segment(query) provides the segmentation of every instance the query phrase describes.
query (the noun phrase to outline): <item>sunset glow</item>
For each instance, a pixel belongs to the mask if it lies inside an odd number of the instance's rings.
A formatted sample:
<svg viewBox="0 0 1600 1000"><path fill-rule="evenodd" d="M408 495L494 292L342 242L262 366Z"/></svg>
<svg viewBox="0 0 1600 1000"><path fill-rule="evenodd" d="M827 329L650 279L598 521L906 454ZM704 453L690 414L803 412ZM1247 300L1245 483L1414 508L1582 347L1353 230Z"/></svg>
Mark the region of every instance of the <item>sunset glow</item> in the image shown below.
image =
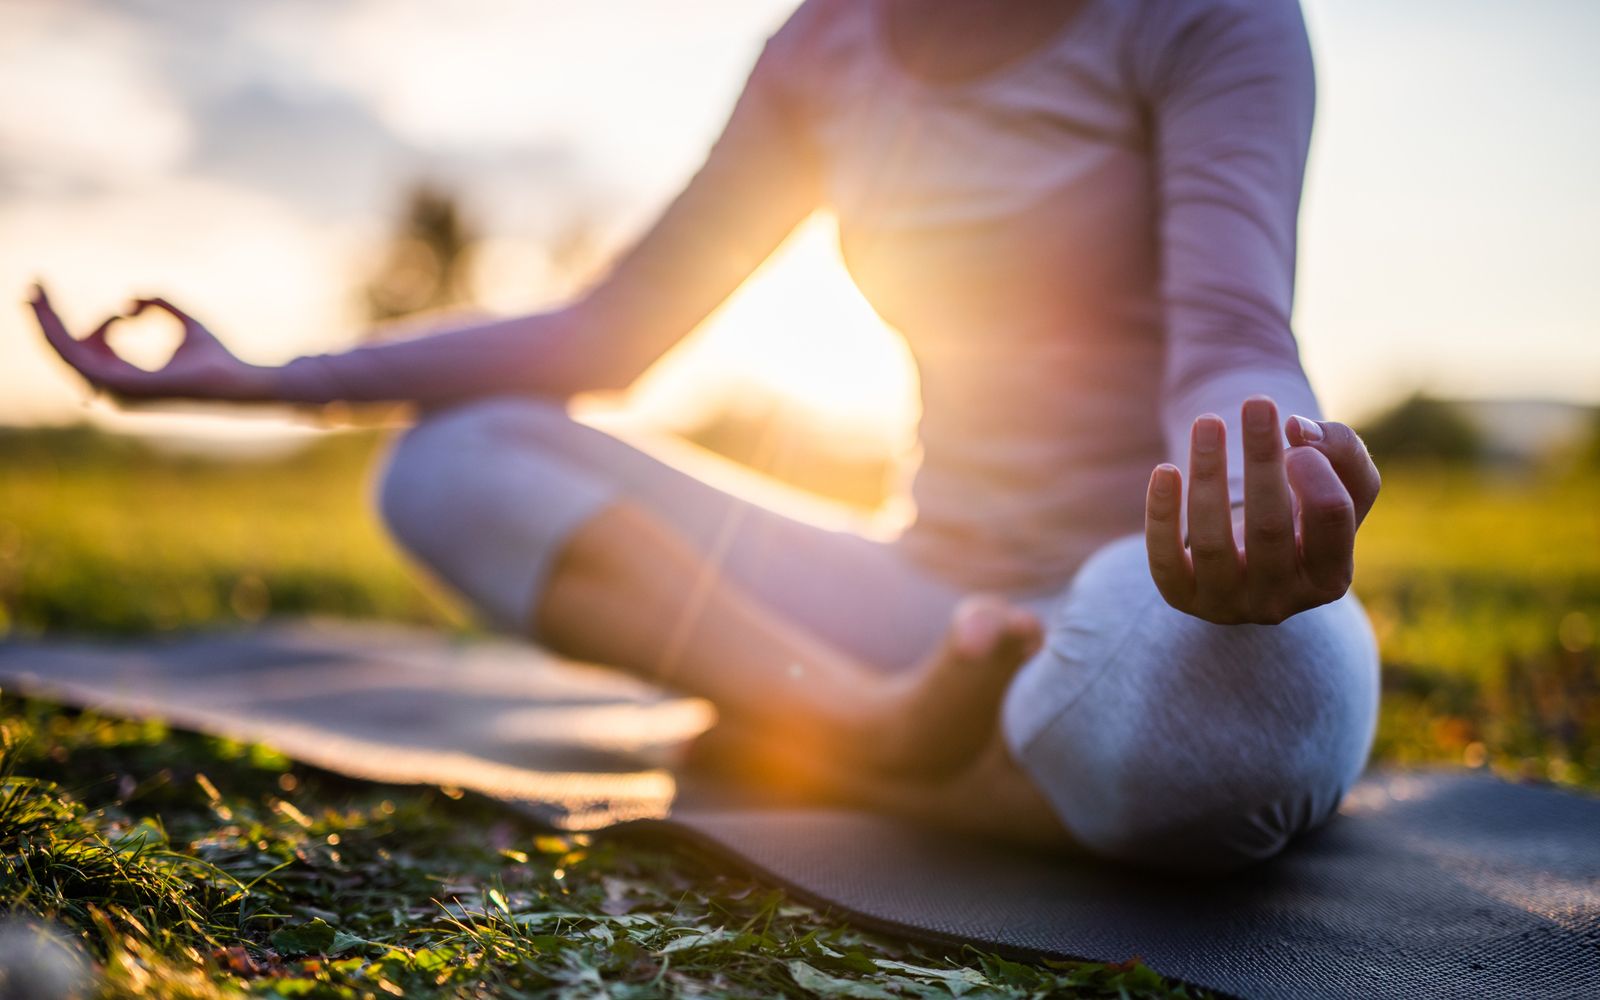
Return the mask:
<svg viewBox="0 0 1600 1000"><path fill-rule="evenodd" d="M66 319L82 330L135 294L165 294L189 306L247 359L267 364L354 344L367 326L358 292L390 236L405 185L429 178L458 195L479 239L474 284L483 307L509 313L557 303L574 285L551 250L567 232L582 231L607 253L627 243L696 166L724 119L762 39L788 14L792 2L716 3L671 13L642 0L582 7L480 0L447 10L420 1L131 12L106 0L6 0L7 30L0 39L0 92L29 97L0 102L0 282L18 302L35 275L50 280ZM1514 9L1482 0L1389 5L1372 0L1306 0L1319 65L1318 127L1304 203L1297 327L1308 372L1332 414L1364 414L1419 386L1441 394L1600 399L1600 286L1589 272L1600 257L1600 204L1591 191L1600 138L1592 106L1600 92L1600 7L1574 0ZM632 404L650 419L680 425L731 394L771 395L807 406L822 428L864 441L904 443L917 406L905 345L879 322L844 275L826 218L817 219L636 390ZM44 351L20 306L0 314L0 421L65 421L82 412L83 387Z"/></svg>
<svg viewBox="0 0 1600 1000"><path fill-rule="evenodd" d="M845 445L877 449L907 445L917 410L915 371L904 341L880 320L851 281L838 252L831 218L819 217L806 224L691 339L667 357L634 393L635 405L670 422L693 421L697 407L717 404L719 393L730 391L775 396L806 408L821 427Z"/></svg>

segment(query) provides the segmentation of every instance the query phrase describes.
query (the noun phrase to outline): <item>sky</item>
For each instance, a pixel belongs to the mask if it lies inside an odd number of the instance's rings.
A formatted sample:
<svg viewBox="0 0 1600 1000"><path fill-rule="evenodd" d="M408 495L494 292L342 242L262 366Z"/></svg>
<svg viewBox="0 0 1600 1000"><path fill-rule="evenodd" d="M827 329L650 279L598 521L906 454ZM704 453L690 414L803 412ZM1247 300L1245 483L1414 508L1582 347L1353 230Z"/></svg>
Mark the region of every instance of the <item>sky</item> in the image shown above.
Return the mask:
<svg viewBox="0 0 1600 1000"><path fill-rule="evenodd" d="M144 0L0 0L0 284L17 305L0 311L0 422L56 421L106 413L43 348L21 303L34 276L46 278L67 320L83 330L135 294L162 293L187 306L249 360L267 364L352 344L364 329L358 290L381 256L407 186L424 177L454 187L483 242L477 284L483 304L495 311L531 310L558 302L572 283L546 249L572 230L592 231L606 247L625 243L692 172L719 128L762 41L792 9L793 0L591 0L585 4L526 0L286 0L270 4L175 4ZM1445 395L1600 401L1600 59L1600 2L1576 0L1305 0L1319 72L1318 118L1302 218L1296 327L1307 368L1330 415L1354 420L1417 388ZM904 437L916 408L907 352L853 289L838 260L827 219L810 223L718 314L644 380L632 402L646 416L680 424L732 387L752 386L802 400L838 428ZM135 355L155 362L168 332L143 322L124 336ZM153 427L160 417L139 414L118 426Z"/></svg>

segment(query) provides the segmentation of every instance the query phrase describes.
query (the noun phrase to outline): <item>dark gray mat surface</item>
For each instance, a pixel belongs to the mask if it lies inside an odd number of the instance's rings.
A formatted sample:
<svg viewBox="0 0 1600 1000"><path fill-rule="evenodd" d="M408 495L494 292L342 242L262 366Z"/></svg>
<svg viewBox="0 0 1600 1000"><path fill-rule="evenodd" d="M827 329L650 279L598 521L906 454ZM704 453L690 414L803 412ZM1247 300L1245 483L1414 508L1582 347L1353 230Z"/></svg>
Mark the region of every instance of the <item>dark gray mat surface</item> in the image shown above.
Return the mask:
<svg viewBox="0 0 1600 1000"><path fill-rule="evenodd" d="M1246 997L1600 997L1600 800L1463 773L1390 773L1365 778L1330 825L1272 863L1227 880L1186 882L1022 850L853 809L741 805L738 790L707 797L674 777L686 744L711 718L707 706L608 673L553 660L525 647L502 643L455 644L425 633L365 627L305 624L156 643L0 643L0 679L25 690L114 713L162 716L180 726L268 742L310 764L371 780L452 785L493 795L559 829L628 829L690 839L872 926L932 940L974 943L1008 953L1121 961L1137 955L1164 975Z"/></svg>

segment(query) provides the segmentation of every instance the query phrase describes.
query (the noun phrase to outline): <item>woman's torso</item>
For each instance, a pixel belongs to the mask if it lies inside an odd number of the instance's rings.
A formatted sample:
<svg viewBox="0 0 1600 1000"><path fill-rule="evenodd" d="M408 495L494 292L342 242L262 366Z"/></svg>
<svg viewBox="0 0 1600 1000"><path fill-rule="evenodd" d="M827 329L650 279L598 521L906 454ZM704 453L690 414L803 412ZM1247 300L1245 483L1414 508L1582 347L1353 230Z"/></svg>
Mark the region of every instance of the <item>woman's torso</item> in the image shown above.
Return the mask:
<svg viewBox="0 0 1600 1000"><path fill-rule="evenodd" d="M874 0L812 0L803 38L805 124L822 155L825 197L839 220L841 247L852 276L884 319L905 334L922 378L921 463L910 486L918 517L901 542L913 557L965 586L1024 591L1057 587L1094 548L1141 525L1144 482L1164 451L1157 407L1163 354L1151 145L1143 112L1121 67L1126 5L1092 0L1042 45L968 81L928 82L897 61L885 34L884 5Z"/></svg>

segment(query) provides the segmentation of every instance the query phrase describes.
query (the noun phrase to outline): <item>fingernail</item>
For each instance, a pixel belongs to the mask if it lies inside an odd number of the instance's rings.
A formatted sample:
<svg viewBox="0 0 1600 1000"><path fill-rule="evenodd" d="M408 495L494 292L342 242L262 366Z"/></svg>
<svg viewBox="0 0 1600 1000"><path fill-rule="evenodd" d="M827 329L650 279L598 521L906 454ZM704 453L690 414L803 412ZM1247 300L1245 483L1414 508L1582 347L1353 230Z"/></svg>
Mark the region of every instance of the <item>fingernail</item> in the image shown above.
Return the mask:
<svg viewBox="0 0 1600 1000"><path fill-rule="evenodd" d="M1295 415L1291 418L1294 422L1303 440L1309 442L1313 442L1323 440L1324 432L1319 424L1302 416Z"/></svg>
<svg viewBox="0 0 1600 1000"><path fill-rule="evenodd" d="M1268 401L1261 399L1252 399L1246 401L1243 407L1243 419L1246 428L1254 432L1259 432L1271 430L1274 420L1272 413L1272 404Z"/></svg>
<svg viewBox="0 0 1600 1000"><path fill-rule="evenodd" d="M1179 469L1170 464L1162 464L1157 466L1154 475L1153 490L1156 496L1166 497L1172 494L1176 475Z"/></svg>
<svg viewBox="0 0 1600 1000"><path fill-rule="evenodd" d="M1220 444L1222 423L1220 418L1214 415L1206 414L1197 419L1194 430L1194 441L1197 450L1202 453L1210 453L1216 451Z"/></svg>

